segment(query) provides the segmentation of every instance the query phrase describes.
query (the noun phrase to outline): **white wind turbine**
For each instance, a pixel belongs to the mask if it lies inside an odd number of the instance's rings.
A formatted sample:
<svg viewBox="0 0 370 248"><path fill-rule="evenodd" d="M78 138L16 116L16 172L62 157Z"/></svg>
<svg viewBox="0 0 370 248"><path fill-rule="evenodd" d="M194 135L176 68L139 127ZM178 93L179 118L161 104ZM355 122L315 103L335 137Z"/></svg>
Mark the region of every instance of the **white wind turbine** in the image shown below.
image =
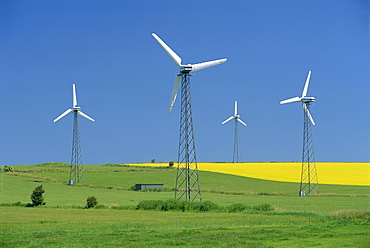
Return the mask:
<svg viewBox="0 0 370 248"><path fill-rule="evenodd" d="M75 84L73 84L72 101L72 108L68 109L55 119L54 122L56 122L68 114L73 112L74 116L73 133L72 156L71 161L71 167L70 176L68 184L73 186L73 183L83 183L82 162L82 158L80 144L79 126L78 121L78 115L82 116L87 119L91 121L96 121L90 117L82 112L80 107L77 106L77 102L76 89Z"/></svg>
<svg viewBox="0 0 370 248"><path fill-rule="evenodd" d="M183 80L184 74L189 74L187 73L193 72L213 66L223 63L227 61L227 59L222 59L205 62L200 63L183 65L182 63L182 59L165 43L154 33L151 34L171 58L179 68L180 73L176 75L176 76L171 96L170 100L170 104L168 110L169 114L171 112L175 101L177 96L178 90L180 86L181 81Z"/></svg>
<svg viewBox="0 0 370 248"><path fill-rule="evenodd" d="M304 88L302 92L302 96L300 97L295 97L285 100L281 101L280 104L283 104L295 102L302 102L302 106L307 116L310 120L313 126L315 123L310 113L309 109L309 105L316 100L315 97L308 97L306 96L307 94L309 82L310 81L311 71L309 71Z"/></svg>
<svg viewBox="0 0 370 248"><path fill-rule="evenodd" d="M310 80L311 71L309 71L303 91L301 97L295 97L285 100L281 101L280 104L283 104L295 102L301 102L304 110L304 128L303 143L302 166L301 179L299 195L302 196L313 193L318 193L319 191L315 160L314 153L312 135L312 125L316 125L311 114L310 115L309 107L311 103L315 101L315 97L307 97L308 88Z"/></svg>
<svg viewBox="0 0 370 248"><path fill-rule="evenodd" d="M236 114L238 113L237 108L237 101L235 101L234 106L234 115L230 116L229 118L222 122L222 124L224 124L232 120L233 118L235 121L235 125L234 144L233 163L236 163L241 161L240 141L239 137L238 122L244 125L245 126L247 126L247 124L240 119L240 115Z"/></svg>
<svg viewBox="0 0 370 248"><path fill-rule="evenodd" d="M54 122L56 122L65 116L72 112L74 112L81 116L82 116L91 121L96 121L90 117L82 112L80 107L77 106L77 102L76 89L75 84L72 85L73 93L72 97L73 102L72 102L73 104L71 109L68 109L55 119Z"/></svg>
<svg viewBox="0 0 370 248"><path fill-rule="evenodd" d="M183 65L181 58L164 42L154 33L151 34L154 38L176 64L179 68L179 72L176 76L169 104L168 112L171 112L176 99L178 90L181 84L181 104L180 127L180 132L178 156L178 166L175 193L175 199L196 200L202 201L197 166L196 156L192 117L192 113L190 91L190 73L216 65L226 62L228 59L222 59L199 63Z"/></svg>

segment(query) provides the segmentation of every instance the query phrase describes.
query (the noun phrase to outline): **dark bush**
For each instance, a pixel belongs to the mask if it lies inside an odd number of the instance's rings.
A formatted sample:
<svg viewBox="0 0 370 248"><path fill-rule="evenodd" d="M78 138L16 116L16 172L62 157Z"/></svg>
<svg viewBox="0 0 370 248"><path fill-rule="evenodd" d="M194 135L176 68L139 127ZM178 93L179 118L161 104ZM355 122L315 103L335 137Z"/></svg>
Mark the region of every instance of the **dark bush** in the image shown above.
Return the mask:
<svg viewBox="0 0 370 248"><path fill-rule="evenodd" d="M128 190L132 191L136 191L136 185L134 185Z"/></svg>
<svg viewBox="0 0 370 248"><path fill-rule="evenodd" d="M269 204L261 204L259 205L253 206L253 209L259 211L271 211L275 209Z"/></svg>
<svg viewBox="0 0 370 248"><path fill-rule="evenodd" d="M248 210L253 212L258 211L271 211L275 209L269 204L262 204L251 207L244 204L238 203L233 204L227 207L221 207L215 203L210 201L205 201L201 202L197 201L183 201L172 199L166 200L144 200L140 202L136 207L137 210L145 210L168 211L195 212L227 212L234 213L248 211Z"/></svg>
<svg viewBox="0 0 370 248"><path fill-rule="evenodd" d="M196 212L202 212L215 211L220 210L220 207L216 204L210 201L199 202L191 201L181 201L173 199L163 201L161 200L146 200L142 201L137 205L136 209L147 210L169 211Z"/></svg>
<svg viewBox="0 0 370 248"><path fill-rule="evenodd" d="M247 206L247 205L239 203L235 203L231 205L226 208L226 211L232 213L242 212L248 209L249 209L251 208Z"/></svg>
<svg viewBox="0 0 370 248"><path fill-rule="evenodd" d="M197 202L193 201L186 201L185 204L185 211L196 212L204 212L215 211L220 210L220 207L216 204L210 201Z"/></svg>
<svg viewBox="0 0 370 248"><path fill-rule="evenodd" d="M13 172L13 168L10 166L5 165L3 170L5 171L3 172Z"/></svg>
<svg viewBox="0 0 370 248"><path fill-rule="evenodd" d="M159 207L161 211L169 211L173 210L177 211L181 210L181 202L178 202L180 201L173 199L169 199L171 200L162 201Z"/></svg>
<svg viewBox="0 0 370 248"><path fill-rule="evenodd" d="M96 206L98 202L97 203L97 198L93 196L91 196L87 198L87 203L86 207L87 209L92 208Z"/></svg>
<svg viewBox="0 0 370 248"><path fill-rule="evenodd" d="M32 194L31 195L31 200L33 204L33 206L45 205L43 196L42 195L45 191L44 192L43 188L42 185L38 186L34 189Z"/></svg>
<svg viewBox="0 0 370 248"><path fill-rule="evenodd" d="M144 200L140 202L139 203L136 208L136 209L140 210L160 210L160 206L164 205L162 200Z"/></svg>

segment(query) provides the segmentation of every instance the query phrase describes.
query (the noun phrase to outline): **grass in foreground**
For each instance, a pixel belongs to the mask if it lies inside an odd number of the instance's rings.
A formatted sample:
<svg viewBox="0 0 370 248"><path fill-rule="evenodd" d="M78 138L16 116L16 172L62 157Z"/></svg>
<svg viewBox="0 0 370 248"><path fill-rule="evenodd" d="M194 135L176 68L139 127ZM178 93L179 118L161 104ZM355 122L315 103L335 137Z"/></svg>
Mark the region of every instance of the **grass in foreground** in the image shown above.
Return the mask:
<svg viewBox="0 0 370 248"><path fill-rule="evenodd" d="M189 213L167 212L105 210L88 209L84 210L80 209L21 208L17 207L0 207L2 217L0 221L0 247L7 247L150 247L170 247L174 246L187 247L311 247L366 247L370 237L368 230L369 223L354 220L342 219L338 220L319 215L278 215L231 213ZM12 216L12 218L2 218L5 216Z"/></svg>

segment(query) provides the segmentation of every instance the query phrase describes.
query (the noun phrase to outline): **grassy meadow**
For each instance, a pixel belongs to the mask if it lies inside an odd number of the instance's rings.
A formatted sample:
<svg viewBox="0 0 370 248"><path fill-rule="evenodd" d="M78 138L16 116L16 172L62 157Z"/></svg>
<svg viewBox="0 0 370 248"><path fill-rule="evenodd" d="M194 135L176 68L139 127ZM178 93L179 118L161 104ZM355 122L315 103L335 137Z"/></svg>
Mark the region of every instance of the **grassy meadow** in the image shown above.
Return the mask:
<svg viewBox="0 0 370 248"><path fill-rule="evenodd" d="M252 206L267 204L272 207L272 211L245 211L230 213L222 211L200 212L173 212L135 210L137 205L144 200L167 200L174 197L173 188L175 184L176 169L159 164L154 164L150 167L136 164L136 166L107 164L103 165L84 165L84 184L71 186L66 185L69 175L69 165L61 163L48 163L39 165L13 166L14 172L0 173L0 247L7 247L114 247L118 246L133 247L151 246L158 247L183 246L194 247L220 247L225 246L256 247L365 247L370 241L369 226L370 222L370 187L357 185L320 184L320 194L312 196L298 197L299 183L259 179L237 175L199 170L203 200L212 202L224 208L237 203ZM41 183L44 189L45 206L28 208L23 205L31 202L30 197L33 189ZM164 183L165 189L159 192L146 192L130 190L137 183ZM84 209L88 196L95 196L98 200L98 206L93 209Z"/></svg>

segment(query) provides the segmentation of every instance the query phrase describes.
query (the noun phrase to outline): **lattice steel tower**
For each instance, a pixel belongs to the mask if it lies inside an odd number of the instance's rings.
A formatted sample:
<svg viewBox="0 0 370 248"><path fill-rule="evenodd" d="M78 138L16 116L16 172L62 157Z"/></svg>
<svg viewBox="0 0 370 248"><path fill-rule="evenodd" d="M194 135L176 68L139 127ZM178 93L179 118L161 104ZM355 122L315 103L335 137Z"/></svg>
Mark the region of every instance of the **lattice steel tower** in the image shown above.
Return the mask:
<svg viewBox="0 0 370 248"><path fill-rule="evenodd" d="M192 116L191 96L190 87L189 72L182 72L181 89L181 105L180 128L180 132L178 152L178 167L176 180L175 199L182 200L182 199L190 201L197 200L201 201L202 199L199 180L194 135Z"/></svg>
<svg viewBox="0 0 370 248"><path fill-rule="evenodd" d="M176 76L170 100L170 103L168 111L171 112L177 96L178 89L181 84L181 105L180 128L180 134L178 152L178 165L175 192L175 199L179 200L196 201L194 200L202 201L198 172L194 136L192 116L192 111L190 89L190 73L222 63L226 62L226 59L223 59L200 63L183 65L181 63L182 59L165 43L155 34L151 34L171 58L179 67L180 73Z"/></svg>
<svg viewBox="0 0 370 248"><path fill-rule="evenodd" d="M312 124L308 115L304 112L304 129L303 142L302 165L301 179L300 188L300 195L302 196L304 191L307 195L311 195L313 193L319 193L318 179L316 169L316 165L315 160L313 143L312 134ZM309 111L310 102L304 103L308 111Z"/></svg>
<svg viewBox="0 0 370 248"><path fill-rule="evenodd" d="M242 157L242 155L240 149L240 144L239 131L238 124L235 120L235 126L234 143L233 161L233 163L237 163L241 161Z"/></svg>
<svg viewBox="0 0 370 248"><path fill-rule="evenodd" d="M235 125L234 142L233 161L233 163L236 163L241 162L242 158L241 152L240 149L240 142L239 133L238 122L244 125L245 126L247 126L247 124L243 122L240 118L240 115L237 114L237 101L235 101L234 106L234 115L225 120L225 121L221 123L224 124L228 122L233 119L235 120Z"/></svg>
<svg viewBox="0 0 370 248"><path fill-rule="evenodd" d="M316 101L315 97L307 97L308 86L310 81L311 71L309 71L303 91L301 97L294 97L280 102L280 104L290 103L295 102L301 102L304 110L304 121L303 144L302 167L300 188L299 195L301 196L310 195L313 193L318 193L319 191L318 180L314 155L313 143L312 138L312 125L316 125L310 113L309 108L312 102Z"/></svg>
<svg viewBox="0 0 370 248"><path fill-rule="evenodd" d="M68 109L53 121L56 122L65 116L72 112L73 112L73 132L72 151L71 166L70 175L68 183L69 185L73 185L75 183L82 183L83 181L82 157L81 153L79 128L78 115L82 116L87 119L91 121L96 121L90 117L82 112L80 107L77 106L76 88L74 83L72 88L73 90L72 95L73 105L71 109Z"/></svg>
<svg viewBox="0 0 370 248"><path fill-rule="evenodd" d="M74 121L73 128L73 135L72 148L71 167L69 179L69 182L73 182L77 184L79 183L83 183L83 176L82 157L80 143L80 136L79 129L78 116L77 111L73 111L73 117Z"/></svg>

